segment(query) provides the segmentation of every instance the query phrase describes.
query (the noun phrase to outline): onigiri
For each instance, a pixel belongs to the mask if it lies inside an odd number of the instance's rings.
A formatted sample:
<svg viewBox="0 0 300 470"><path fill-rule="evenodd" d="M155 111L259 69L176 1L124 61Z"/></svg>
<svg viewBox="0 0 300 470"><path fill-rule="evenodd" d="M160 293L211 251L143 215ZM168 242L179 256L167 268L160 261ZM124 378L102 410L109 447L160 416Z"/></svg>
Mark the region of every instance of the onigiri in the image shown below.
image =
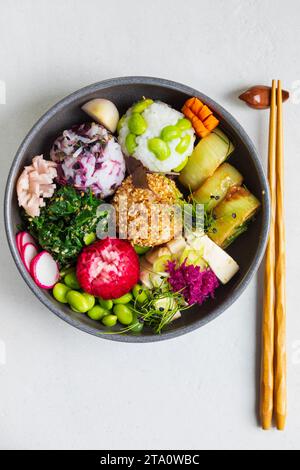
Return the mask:
<svg viewBox="0 0 300 470"><path fill-rule="evenodd" d="M55 141L50 152L51 159L57 163L58 182L61 184L73 185L76 189L84 191L90 189L94 194L104 198L112 195L123 180L125 175L125 160L120 145L110 132L101 125L94 123L85 123L74 126L70 129L63 132Z"/></svg>
<svg viewBox="0 0 300 470"><path fill-rule="evenodd" d="M123 153L127 156L131 156L141 161L144 166L149 170L155 172L163 172L180 171L185 165L193 150L195 138L195 134L190 121L186 119L182 113L174 109L165 103L148 99L143 99L133 105L119 121L118 130L118 140L121 146Z"/></svg>

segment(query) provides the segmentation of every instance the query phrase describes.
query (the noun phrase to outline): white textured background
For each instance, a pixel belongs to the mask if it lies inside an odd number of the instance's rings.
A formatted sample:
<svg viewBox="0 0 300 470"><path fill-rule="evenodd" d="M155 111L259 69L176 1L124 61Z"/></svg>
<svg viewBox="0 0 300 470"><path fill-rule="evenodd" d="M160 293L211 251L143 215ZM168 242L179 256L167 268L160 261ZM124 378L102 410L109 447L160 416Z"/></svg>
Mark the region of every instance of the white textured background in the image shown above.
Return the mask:
<svg viewBox="0 0 300 470"><path fill-rule="evenodd" d="M288 365L289 414L286 432L264 432L258 427L256 417L258 350L262 292L256 278L239 300L221 317L201 330L171 341L141 345L115 343L95 338L72 328L47 311L31 293L18 274L7 248L1 215L0 314L0 447L4 449L59 448L144 448L148 449L237 448L300 448L300 328L299 249L300 227L299 210L300 132L300 104L296 104L299 93L295 92L292 100L285 105L287 257ZM125 75L147 75L168 78L197 88L221 103L238 119L253 139L265 160L266 152L268 113L253 111L237 100L238 92L255 84L269 84L272 78L281 78L285 88L292 89L300 78L300 4L298 0L187 0L126 0L0 0L0 99L1 185L3 189L12 159L21 140L40 115L61 98L82 86L111 77ZM6 105L2 102L6 84Z"/></svg>

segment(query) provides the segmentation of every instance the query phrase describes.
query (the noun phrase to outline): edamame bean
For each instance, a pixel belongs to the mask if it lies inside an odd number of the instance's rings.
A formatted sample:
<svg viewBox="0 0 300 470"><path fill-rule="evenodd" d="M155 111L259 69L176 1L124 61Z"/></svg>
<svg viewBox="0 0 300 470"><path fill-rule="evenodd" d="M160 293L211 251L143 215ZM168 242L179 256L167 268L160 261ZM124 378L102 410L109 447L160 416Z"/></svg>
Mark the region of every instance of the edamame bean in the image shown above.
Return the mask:
<svg viewBox="0 0 300 470"><path fill-rule="evenodd" d="M80 289L80 286L76 277L76 276L75 272L70 272L72 273L67 274L64 279L65 284L72 289L76 289L74 290Z"/></svg>
<svg viewBox="0 0 300 470"><path fill-rule="evenodd" d="M124 325L128 325L132 323L133 319L133 315L131 309L126 305L120 304L115 306L113 310L113 311L117 317L118 321L122 324Z"/></svg>
<svg viewBox="0 0 300 470"><path fill-rule="evenodd" d="M186 165L188 161L188 157L186 157L182 163L172 170L175 172L180 172Z"/></svg>
<svg viewBox="0 0 300 470"><path fill-rule="evenodd" d="M119 120L118 123L117 128L117 132L120 133L120 131L125 121L126 117L124 114Z"/></svg>
<svg viewBox="0 0 300 470"><path fill-rule="evenodd" d="M128 125L130 132L136 135L140 135L144 133L145 132L147 128L147 124L144 118L139 113L135 112L134 112L129 119L128 124Z"/></svg>
<svg viewBox="0 0 300 470"><path fill-rule="evenodd" d="M88 310L92 309L94 307L95 303L95 297L92 295L84 292L84 293L81 294L85 297L85 298L88 304Z"/></svg>
<svg viewBox="0 0 300 470"><path fill-rule="evenodd" d="M179 119L176 125L180 131L184 131L190 129L192 126L191 122L187 119L185 118L181 118L183 119Z"/></svg>
<svg viewBox="0 0 300 470"><path fill-rule="evenodd" d="M176 147L175 150L179 153L181 154L185 152L188 148L191 140L191 136L188 134L183 137L182 137L180 141Z"/></svg>
<svg viewBox="0 0 300 470"><path fill-rule="evenodd" d="M113 299L113 303L116 304L126 304L130 302L133 298L132 294L130 292L116 299Z"/></svg>
<svg viewBox="0 0 300 470"><path fill-rule="evenodd" d="M156 157L157 158L162 161L168 158L169 157L171 152L169 147L168 144L161 139L159 138L152 138L148 140L148 147L151 152L153 152Z"/></svg>
<svg viewBox="0 0 300 470"><path fill-rule="evenodd" d="M142 255L146 253L146 252L150 250L150 247L145 247L137 245L134 245L134 249L138 255Z"/></svg>
<svg viewBox="0 0 300 470"><path fill-rule="evenodd" d="M153 103L153 100L151 99L143 99L135 104L132 109L132 112L141 113L151 104Z"/></svg>
<svg viewBox="0 0 300 470"><path fill-rule="evenodd" d="M144 323L139 321L135 312L133 315L133 320L130 326L130 331L133 333L140 333L142 331L144 324Z"/></svg>
<svg viewBox="0 0 300 470"><path fill-rule="evenodd" d="M91 319L96 320L101 320L104 316L109 315L109 311L105 309L98 305L95 305L94 307L89 310L88 310L87 314Z"/></svg>
<svg viewBox="0 0 300 470"><path fill-rule="evenodd" d="M58 283L53 287L53 291L52 292L54 297L58 302L63 303L67 303L66 294L71 290L70 287L69 287L62 283Z"/></svg>
<svg viewBox="0 0 300 470"><path fill-rule="evenodd" d="M180 129L175 126L171 125L164 127L161 132L161 137L163 141L168 142L173 140L177 138L180 138L181 134L181 133Z"/></svg>
<svg viewBox="0 0 300 470"><path fill-rule="evenodd" d="M83 294L79 292L74 290L71 290L67 293L66 298L68 303L70 304L71 308L73 308L77 311L81 313L85 313L89 310L89 306L87 301Z"/></svg>
<svg viewBox="0 0 300 470"><path fill-rule="evenodd" d="M132 293L133 291L133 295L137 303L142 304L148 299L147 292L143 286L139 284L136 284L133 288Z"/></svg>
<svg viewBox="0 0 300 470"><path fill-rule="evenodd" d="M125 145L128 152L131 156L133 154L137 145L136 142L136 137L134 134L130 133L126 136L125 143Z"/></svg>
<svg viewBox="0 0 300 470"><path fill-rule="evenodd" d="M81 312L75 308L70 305L71 310L77 313L83 313Z"/></svg>
<svg viewBox="0 0 300 470"><path fill-rule="evenodd" d="M111 300L106 300L99 298L99 303L101 307L107 310L111 310L113 307L113 301Z"/></svg>
<svg viewBox="0 0 300 470"><path fill-rule="evenodd" d="M103 317L102 320L103 325L108 326L106 327L111 327L116 325L117 321L117 316L112 314L108 314Z"/></svg>
<svg viewBox="0 0 300 470"><path fill-rule="evenodd" d="M86 246L87 245L88 245L92 243L96 240L96 234L92 232L90 233L85 234L83 240Z"/></svg>

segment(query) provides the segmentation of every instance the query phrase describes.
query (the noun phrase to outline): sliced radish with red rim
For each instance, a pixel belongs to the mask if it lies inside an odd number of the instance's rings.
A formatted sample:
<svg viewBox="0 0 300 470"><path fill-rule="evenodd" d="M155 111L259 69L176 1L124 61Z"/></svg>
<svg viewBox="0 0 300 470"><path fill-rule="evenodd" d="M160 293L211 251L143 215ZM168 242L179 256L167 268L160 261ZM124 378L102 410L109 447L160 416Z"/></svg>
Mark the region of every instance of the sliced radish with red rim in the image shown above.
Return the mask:
<svg viewBox="0 0 300 470"><path fill-rule="evenodd" d="M58 266L51 254L46 251L42 251L41 253L37 254L31 263L31 274L34 280L38 286L44 289L51 289L57 282L59 278L59 271Z"/></svg>
<svg viewBox="0 0 300 470"><path fill-rule="evenodd" d="M22 252L26 244L30 243L36 246L36 243L34 239L28 232L24 231L20 232L16 235L16 241L18 250L21 255L22 255Z"/></svg>
<svg viewBox="0 0 300 470"><path fill-rule="evenodd" d="M24 264L29 273L30 272L31 264L32 260L37 256L38 252L38 251L35 245L31 243L28 243L22 248L21 253L21 257Z"/></svg>

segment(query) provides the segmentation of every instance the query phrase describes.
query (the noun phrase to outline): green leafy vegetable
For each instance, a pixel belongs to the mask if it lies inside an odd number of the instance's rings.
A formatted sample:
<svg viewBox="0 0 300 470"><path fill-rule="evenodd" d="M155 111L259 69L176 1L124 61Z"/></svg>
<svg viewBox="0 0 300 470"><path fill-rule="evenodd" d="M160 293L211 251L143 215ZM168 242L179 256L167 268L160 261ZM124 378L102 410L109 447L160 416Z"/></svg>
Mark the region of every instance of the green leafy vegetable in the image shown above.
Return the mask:
<svg viewBox="0 0 300 470"><path fill-rule="evenodd" d="M26 224L29 231L38 241L41 246L46 250L50 252L59 263L61 269L70 266L75 263L78 255L85 244L84 239L86 235L96 231L96 227L99 221L106 218L106 212L97 212L97 209L102 202L90 192L85 193L76 191L72 186L63 186L56 191L52 197L42 209L39 217L30 218L26 216Z"/></svg>

